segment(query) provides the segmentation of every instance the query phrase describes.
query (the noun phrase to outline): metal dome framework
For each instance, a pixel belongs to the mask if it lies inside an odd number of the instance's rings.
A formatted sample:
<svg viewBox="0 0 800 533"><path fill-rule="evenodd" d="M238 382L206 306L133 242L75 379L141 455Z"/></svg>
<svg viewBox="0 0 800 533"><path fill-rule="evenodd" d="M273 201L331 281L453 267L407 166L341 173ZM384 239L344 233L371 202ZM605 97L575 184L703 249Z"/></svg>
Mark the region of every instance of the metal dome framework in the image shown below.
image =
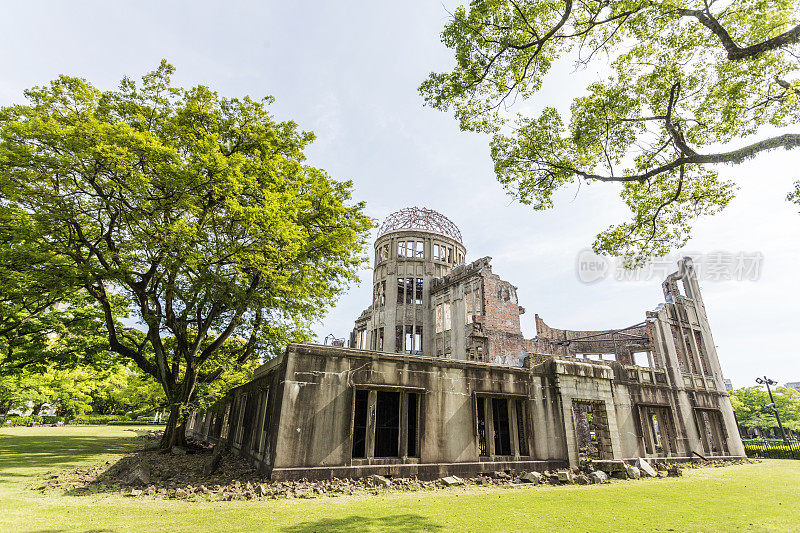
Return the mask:
<svg viewBox="0 0 800 533"><path fill-rule="evenodd" d="M394 231L405 230L419 230L441 234L451 238L463 244L461 232L453 222L442 214L430 209L414 207L408 207L391 214L383 221L378 233L378 237Z"/></svg>

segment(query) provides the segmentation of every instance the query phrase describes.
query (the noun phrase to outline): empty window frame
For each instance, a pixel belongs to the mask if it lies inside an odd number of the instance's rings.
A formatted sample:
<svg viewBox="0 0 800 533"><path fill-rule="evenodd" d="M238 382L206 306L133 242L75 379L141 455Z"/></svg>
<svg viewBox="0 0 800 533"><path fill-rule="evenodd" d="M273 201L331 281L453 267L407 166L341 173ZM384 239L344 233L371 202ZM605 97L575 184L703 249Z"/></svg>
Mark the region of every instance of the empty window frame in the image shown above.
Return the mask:
<svg viewBox="0 0 800 533"><path fill-rule="evenodd" d="M526 419L525 401L521 399L515 400L516 412L516 417L518 452L520 456L528 456L528 450L527 435L528 435Z"/></svg>
<svg viewBox="0 0 800 533"><path fill-rule="evenodd" d="M699 357L703 371L704 375L711 375L710 366L708 361L706 352L703 346L703 341L702 336L700 332L695 330L693 333L697 348Z"/></svg>
<svg viewBox="0 0 800 533"><path fill-rule="evenodd" d="M423 352L423 330L422 326L404 325L406 326L396 326L396 353L418 354Z"/></svg>
<svg viewBox="0 0 800 533"><path fill-rule="evenodd" d="M383 351L384 349L384 328L382 327L378 329L378 343L377 350L379 351Z"/></svg>
<svg viewBox="0 0 800 533"><path fill-rule="evenodd" d="M357 389L354 396L352 458L372 458L419 457L419 440L420 398L419 394L411 392ZM375 416L368 416L371 411Z"/></svg>
<svg viewBox="0 0 800 533"><path fill-rule="evenodd" d="M367 333L366 329L360 329L357 333L356 343L357 342L356 349L367 349Z"/></svg>
<svg viewBox="0 0 800 533"><path fill-rule="evenodd" d="M706 455L723 455L727 454L727 445L725 428L719 411L707 409L696 409L695 414L698 431L700 435L703 447Z"/></svg>
<svg viewBox="0 0 800 533"><path fill-rule="evenodd" d="M507 398L491 398L493 419L494 443L495 455L511 455L511 439L509 419L509 407Z"/></svg>
<svg viewBox="0 0 800 533"><path fill-rule="evenodd" d="M399 456L400 415L400 393L388 391L377 391L375 409L375 434L374 457L395 457Z"/></svg>
<svg viewBox="0 0 800 533"><path fill-rule="evenodd" d="M384 280L376 284L375 283L374 294L374 305L377 307L384 307L386 298L385 297L386 285L386 281Z"/></svg>
<svg viewBox="0 0 800 533"><path fill-rule="evenodd" d="M674 347L676 351L678 362L679 369L684 373L690 372L690 368L686 360L686 355L683 349L683 343L677 327L674 325L670 325L673 341Z"/></svg>
<svg viewBox="0 0 800 533"><path fill-rule="evenodd" d="M362 458L366 457L366 445L368 401L368 390L356 389L355 392L353 422L353 431L352 458Z"/></svg>
<svg viewBox="0 0 800 533"><path fill-rule="evenodd" d="M637 366L651 368L655 368L655 362L651 352L649 351L633 352L632 354L633 364Z"/></svg>
<svg viewBox="0 0 800 533"><path fill-rule="evenodd" d="M528 445L527 440L528 428L526 423L525 400L502 397L489 397L476 395L476 404L477 433L476 437L479 456L500 455L504 456L519 455L528 455Z"/></svg>
<svg viewBox="0 0 800 533"><path fill-rule="evenodd" d="M390 244L386 243L379 248L376 254L376 262L380 262L388 260L389 256Z"/></svg>
<svg viewBox="0 0 800 533"><path fill-rule="evenodd" d="M579 462L594 459L607 459L612 457L611 442L605 405L601 402L585 400L572 400L572 406L576 441Z"/></svg>
<svg viewBox="0 0 800 533"><path fill-rule="evenodd" d="M415 297L414 304L423 304L423 278L415 278Z"/></svg>
<svg viewBox="0 0 800 533"><path fill-rule="evenodd" d="M405 304L405 278L397 278L397 304Z"/></svg>
<svg viewBox="0 0 800 533"><path fill-rule="evenodd" d="M398 254L397 254L399 258L403 258L407 256L407 242L405 241L398 241Z"/></svg>
<svg viewBox="0 0 800 533"><path fill-rule="evenodd" d="M412 304L414 296L414 278L406 278L405 297L405 304Z"/></svg>
<svg viewBox="0 0 800 533"><path fill-rule="evenodd" d="M674 441L674 431L671 410L669 406L639 405L639 413L642 429L642 435L646 454L667 455L674 452L675 448Z"/></svg>
<svg viewBox="0 0 800 533"><path fill-rule="evenodd" d="M433 249L433 259L439 261L450 263L454 262L453 261L453 251L452 247L444 246L445 245L434 244Z"/></svg>
<svg viewBox="0 0 800 533"><path fill-rule="evenodd" d="M422 241L416 241L415 246L414 253L414 257L418 259L424 259L425 256L424 251L424 242Z"/></svg>

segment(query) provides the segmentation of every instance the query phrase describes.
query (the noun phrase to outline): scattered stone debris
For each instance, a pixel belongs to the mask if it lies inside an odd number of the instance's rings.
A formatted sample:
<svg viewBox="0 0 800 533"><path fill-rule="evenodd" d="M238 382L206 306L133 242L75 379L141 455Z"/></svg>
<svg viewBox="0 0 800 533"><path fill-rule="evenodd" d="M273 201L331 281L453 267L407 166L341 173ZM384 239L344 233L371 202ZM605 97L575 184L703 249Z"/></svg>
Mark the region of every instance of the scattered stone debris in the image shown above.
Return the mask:
<svg viewBox="0 0 800 533"><path fill-rule="evenodd" d="M667 473L669 477L681 477L682 475L682 469L676 465L672 465L668 468Z"/></svg>
<svg viewBox="0 0 800 533"><path fill-rule="evenodd" d="M494 471L467 478L449 476L436 480L420 480L416 478L394 478L376 475L360 479L333 479L317 481L269 481L240 457L195 447L190 444L184 454L161 453L157 450L146 450L127 455L113 465L107 462L93 467L46 474L38 490L60 490L75 494L116 493L131 497L172 498L193 501L220 500L224 501L261 499L333 497L363 493L379 494L385 490L404 491L437 490L455 486L486 486L509 487L528 485L596 484L609 483L609 474L598 466L622 469L612 473L622 475L621 479L634 478L647 470L640 462L647 464L655 475L644 473L648 477L681 476L682 468L713 467L756 462L752 460L728 461L693 461L679 465L660 462L651 465L642 459L636 460L637 466L628 465L620 461L596 461L585 465L581 468L539 472ZM217 466L213 473L206 473L208 460L216 456Z"/></svg>

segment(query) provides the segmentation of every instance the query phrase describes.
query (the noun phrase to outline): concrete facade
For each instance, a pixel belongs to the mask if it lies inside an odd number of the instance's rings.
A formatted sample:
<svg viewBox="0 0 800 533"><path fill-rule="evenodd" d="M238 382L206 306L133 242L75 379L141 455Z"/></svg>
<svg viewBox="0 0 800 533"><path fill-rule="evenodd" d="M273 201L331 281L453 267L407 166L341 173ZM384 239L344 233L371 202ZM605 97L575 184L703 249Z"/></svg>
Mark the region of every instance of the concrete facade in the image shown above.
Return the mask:
<svg viewBox="0 0 800 533"><path fill-rule="evenodd" d="M414 208L399 212L384 223L375 244L373 301L357 320L348 347L293 344L281 356L260 367L252 382L235 389L209 411L194 413L187 426L190 435L230 447L276 479L350 477L374 474L428 478L508 469L531 470L578 465L591 460L633 460L638 457L678 461L698 457L744 457L743 450L692 262L686 257L663 283L665 300L639 324L615 330L582 331L551 328L536 315L537 337L526 340L521 331L517 288L494 274L488 256L465 264L466 251L457 228L440 214Z"/></svg>

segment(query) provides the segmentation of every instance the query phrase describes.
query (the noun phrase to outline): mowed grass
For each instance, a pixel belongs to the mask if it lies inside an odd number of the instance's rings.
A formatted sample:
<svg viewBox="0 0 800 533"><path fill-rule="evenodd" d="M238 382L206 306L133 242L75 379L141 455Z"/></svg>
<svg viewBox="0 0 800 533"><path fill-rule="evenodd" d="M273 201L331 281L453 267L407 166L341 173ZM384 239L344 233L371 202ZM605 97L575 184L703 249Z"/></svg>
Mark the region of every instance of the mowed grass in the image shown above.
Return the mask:
<svg viewBox="0 0 800 533"><path fill-rule="evenodd" d="M125 497L111 493L77 496L31 490L40 484L46 472L111 461L136 446L134 427L103 426L48 428L0 428L0 531L461 531L800 531L800 461L768 460L756 464L685 471L684 477L621 482L597 486L579 486L507 488L470 487L408 493L394 492L308 499L214 502L192 502Z"/></svg>

